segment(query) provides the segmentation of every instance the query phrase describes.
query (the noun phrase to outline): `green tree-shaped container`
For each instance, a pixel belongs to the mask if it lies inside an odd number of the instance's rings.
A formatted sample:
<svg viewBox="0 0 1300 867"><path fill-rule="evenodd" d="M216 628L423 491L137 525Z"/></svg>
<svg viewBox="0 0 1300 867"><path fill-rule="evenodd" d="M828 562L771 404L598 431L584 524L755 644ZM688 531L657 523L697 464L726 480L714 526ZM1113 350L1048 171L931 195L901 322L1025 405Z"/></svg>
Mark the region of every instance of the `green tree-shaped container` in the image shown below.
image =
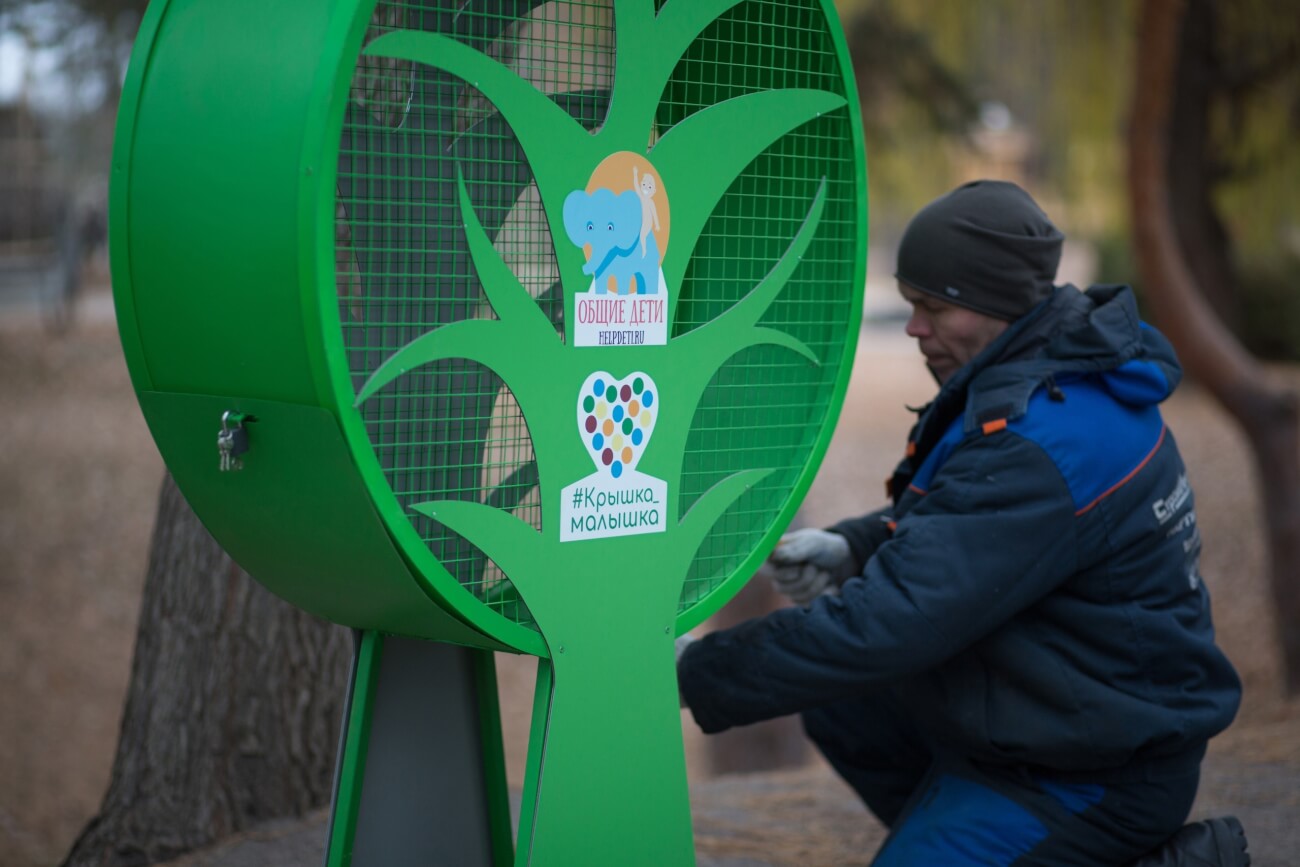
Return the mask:
<svg viewBox="0 0 1300 867"><path fill-rule="evenodd" d="M517 863L677 865L693 862L672 641L718 609L765 558L812 480L842 401L859 324L866 238L865 167L850 69L831 0L336 0L153 0L127 77L114 159L111 224L114 284L123 344L143 410L172 473L209 529L256 578L303 609L363 630L536 655L542 660ZM225 412L242 419L250 445L237 472L220 472L214 439Z"/></svg>

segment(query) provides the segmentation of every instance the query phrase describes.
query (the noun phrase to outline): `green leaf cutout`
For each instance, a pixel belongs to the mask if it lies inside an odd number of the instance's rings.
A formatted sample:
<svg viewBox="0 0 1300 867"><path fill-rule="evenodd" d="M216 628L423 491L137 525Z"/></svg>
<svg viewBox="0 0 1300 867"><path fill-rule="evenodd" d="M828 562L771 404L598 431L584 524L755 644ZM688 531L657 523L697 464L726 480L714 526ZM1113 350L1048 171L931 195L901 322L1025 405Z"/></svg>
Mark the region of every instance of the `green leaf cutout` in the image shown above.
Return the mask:
<svg viewBox="0 0 1300 867"><path fill-rule="evenodd" d="M670 177L675 188L688 189L701 207L675 218L673 232L693 245L724 194L748 165L772 144L797 127L846 104L843 97L827 91L807 89L786 89L753 93L727 100L696 112L669 129L653 149L652 159L666 179ZM670 285L680 285L689 256L674 259L672 268L664 266ZM670 322L677 298L675 294L671 300ZM727 147L718 147L718 142L726 142Z"/></svg>
<svg viewBox="0 0 1300 867"><path fill-rule="evenodd" d="M808 213L787 249L766 276L745 296L729 309L709 322L673 340L674 345L700 359L699 369L716 371L726 359L747 347L765 343L786 346L819 365L820 361L806 345L791 335L769 328L758 328L757 323L792 276L813 238L824 210L827 183L824 177L819 184Z"/></svg>
<svg viewBox="0 0 1300 867"><path fill-rule="evenodd" d="M641 38L619 42L615 77L636 75L637 87L620 91L619 98L611 104L605 127L618 137L644 135L647 117L652 119L662 94L678 63L692 43L724 13L739 4L743 0L671 0L655 15L649 3L639 0L615 0L615 18L621 32L642 34Z"/></svg>
<svg viewBox="0 0 1300 867"><path fill-rule="evenodd" d="M751 469L738 472L723 479L703 493L680 520L680 535L674 540L675 551L687 559L682 565L683 582L685 578L685 567L695 555L707 534L725 511L747 492L773 473L774 469Z"/></svg>
<svg viewBox="0 0 1300 867"><path fill-rule="evenodd" d="M483 228L473 208L462 173L458 172L459 205L472 260L481 285L499 319L514 328L541 335L552 334L553 326L531 295L500 257Z"/></svg>
<svg viewBox="0 0 1300 867"><path fill-rule="evenodd" d="M544 93L504 65L481 52L445 35L400 29L378 37L366 47L364 54L413 61L446 71L460 78L483 94L510 123L511 128L528 158L542 190L550 189L552 185L546 167L558 165L555 161L541 159L543 154L584 152L589 146L591 138L582 125Z"/></svg>
<svg viewBox="0 0 1300 867"><path fill-rule="evenodd" d="M498 508L472 501L439 500L412 504L413 510L437 521L450 529L487 554L513 583L527 604L527 592L520 580L531 574L530 570L541 556L544 548L542 535L529 524Z"/></svg>
<svg viewBox="0 0 1300 867"><path fill-rule="evenodd" d="M458 174L458 194L470 255L481 285L499 320L466 320L450 324L421 335L408 343L383 362L359 391L354 405L358 406L379 389L411 370L434 361L452 358L467 358L491 368L508 384L511 380L510 371L521 366L527 356L539 357L548 348L558 348L554 327L537 303L500 258L474 212L463 176Z"/></svg>
<svg viewBox="0 0 1300 867"><path fill-rule="evenodd" d="M354 406L359 406L378 390L410 371L435 361L454 358L466 358L480 363L496 371L503 381L510 382L508 370L518 365L512 358L514 352L511 346L511 330L503 321L482 319L461 321L447 325L419 336L394 353L379 366L358 392Z"/></svg>

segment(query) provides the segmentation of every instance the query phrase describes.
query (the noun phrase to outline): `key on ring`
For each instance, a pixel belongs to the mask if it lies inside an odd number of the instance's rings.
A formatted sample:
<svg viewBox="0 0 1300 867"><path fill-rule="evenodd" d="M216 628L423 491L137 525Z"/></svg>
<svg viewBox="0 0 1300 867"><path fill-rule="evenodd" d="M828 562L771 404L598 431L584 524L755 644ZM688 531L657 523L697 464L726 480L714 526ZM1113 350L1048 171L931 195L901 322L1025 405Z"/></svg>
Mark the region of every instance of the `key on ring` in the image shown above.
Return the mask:
<svg viewBox="0 0 1300 867"><path fill-rule="evenodd" d="M249 449L248 431L242 424L244 415L227 411L222 416L221 428L217 442L220 457L219 470L225 472L242 469L242 461L238 458Z"/></svg>

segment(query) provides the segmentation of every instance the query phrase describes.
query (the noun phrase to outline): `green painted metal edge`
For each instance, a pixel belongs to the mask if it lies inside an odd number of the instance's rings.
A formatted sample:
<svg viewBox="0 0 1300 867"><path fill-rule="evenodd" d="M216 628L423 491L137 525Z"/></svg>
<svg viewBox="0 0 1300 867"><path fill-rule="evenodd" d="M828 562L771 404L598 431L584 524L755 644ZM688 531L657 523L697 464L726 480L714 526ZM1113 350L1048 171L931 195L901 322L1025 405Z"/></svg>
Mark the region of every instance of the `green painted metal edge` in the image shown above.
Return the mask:
<svg viewBox="0 0 1300 867"><path fill-rule="evenodd" d="M351 867L356 827L364 779L364 771L369 740L369 731L382 650L382 638L377 631L367 630L362 633L361 644L357 653L347 715L345 719L346 731L341 752L334 812L331 818L330 837L327 842L326 867Z"/></svg>
<svg viewBox="0 0 1300 867"><path fill-rule="evenodd" d="M539 679L530 744L529 780L537 779L529 794L532 809L521 810L519 863L552 867L619 864L623 867L686 867L695 863L689 795L671 627L652 630L644 623L629 624L609 618L589 634L572 633L573 642L557 646L550 660L539 663ZM549 696L541 691L549 680Z"/></svg>
<svg viewBox="0 0 1300 867"><path fill-rule="evenodd" d="M333 414L317 406L218 396L144 391L137 396L151 429L164 432L157 440L177 482L202 522L238 561L273 592L317 616L357 628L374 629L492 649L506 648L432 602L414 581L355 472ZM248 424L250 446L239 472L220 472L213 442L224 411L244 412L254 418ZM256 528L277 525L277 533L256 533Z"/></svg>
<svg viewBox="0 0 1300 867"><path fill-rule="evenodd" d="M313 196L315 204L303 218L313 231L316 304L324 357L330 369L333 388L329 404L337 414L362 475L403 556L408 559L430 595L473 626L525 652L544 657L548 651L541 635L490 610L452 579L422 543L394 496L372 450L359 413L352 407L353 397L350 374L338 342L324 338L341 330L332 279L333 211L324 204L333 200L339 143L352 65L340 62L329 101L330 109L314 119L324 126L308 131L307 142L319 141L321 151ZM810 486L826 450L848 382L861 312L861 291L852 298L849 329L844 341L843 360L821 431L800 476L771 530L734 575L678 618L677 630L684 631L712 614L746 580L772 548ZM860 187L865 178L859 114L848 58L832 4L821 0L827 26L838 53L856 150L855 173ZM350 59L359 49L367 14L358 12L350 25L346 47L340 56ZM860 286L865 275L865 245L859 245L854 264L854 284ZM863 189L859 188L857 212L863 233L866 229L866 206ZM625 357L631 362L636 354L629 351ZM304 158L304 171L312 162Z"/></svg>
<svg viewBox="0 0 1300 867"><path fill-rule="evenodd" d="M210 3L190 1L169 4L152 41L138 47L150 55L130 131L129 224L124 224L129 260L133 323L154 390L255 396L300 403L313 403L315 388L307 363L305 335L296 293L295 206L300 180L294 175L315 63L285 64L284 52L315 59L326 21L310 14L317 5L306 0L267 5L245 0ZM246 137L249 127L261 130L257 147L250 147ZM248 30L251 14L259 20L259 31Z"/></svg>
<svg viewBox="0 0 1300 867"><path fill-rule="evenodd" d="M331 375L332 365L347 366L335 342L326 339L326 335L340 333L341 323L338 315L334 268L334 196L341 134L353 69L351 58L358 56L376 0L354 6L351 15L337 14L329 22L321 57L312 90L314 97L305 119L298 200L300 300L307 333L308 362L316 384L318 401L335 415L343 436L349 444L355 467L391 534L395 501L380 468L372 461L358 460L358 456L372 457L372 450L344 377L340 380ZM449 616L491 637L493 633L463 616L460 610L420 576L419 567L408 558L405 546L395 541L394 548L411 571L412 582ZM360 428L362 448L358 451L354 425ZM448 574L446 583L465 593ZM505 642L513 650L517 642ZM408 524L403 518L396 526Z"/></svg>
<svg viewBox="0 0 1300 867"><path fill-rule="evenodd" d="M331 375L332 365L348 366L336 344L324 335L341 333L334 280L334 195L341 134L353 67L377 0L356 5L349 14L336 14L329 23L313 89L314 97L304 121L303 145L299 168L298 221L299 292L307 334L308 362L312 371L320 404L331 409L350 448L355 466L389 532L410 526L401 513L377 462L352 399L347 373L340 380ZM407 546L395 540L395 549L409 567L413 583L449 616L488 636L497 637L493 630L464 616L460 608L448 602L446 596L457 592L470 596L431 556L433 574L444 573L445 582L423 580L420 569L430 565L411 563ZM500 621L525 633L517 641L505 641L512 649L536 635L499 616Z"/></svg>
<svg viewBox="0 0 1300 867"><path fill-rule="evenodd" d="M556 622L546 637L557 653L539 664L524 811L520 826L518 863L563 859L599 838L598 854L638 850L638 840L617 837L627 828L639 836L673 837L671 843L655 842L654 856L670 852L673 857L648 863L690 863L689 819L672 660L672 625L677 594L665 595L615 623L590 605L543 612L530 602L541 623ZM330 339L325 347L334 387L334 404L366 480L389 521L389 528L416 565L435 562L422 543L405 544L416 536L394 499L375 458L359 414L347 410L353 389L341 345ZM855 295L850 299L848 333L844 335L841 365L819 434L777 523L727 586L733 592L772 545L810 484L827 446L849 378L857 335L865 261L860 243L854 255ZM344 103L337 100L347 82L341 78L334 82L335 98L328 126L316 135L327 155L320 162L320 191L332 194ZM591 755L619 756L618 769L634 771L633 791L656 809L628 821L641 803L612 802L608 793L621 790L606 766L592 767ZM714 519L754 477L740 472L703 497L692 520ZM424 572L438 592L448 592L455 607L471 600L466 617L481 617L493 635L501 636L493 615L457 585L444 591L446 574L438 567ZM332 217L317 200L315 219L316 264L321 274L332 274ZM660 568L652 540L592 541L586 551L592 556L646 549L638 569ZM315 283L321 310L321 335L336 333L335 286L318 276ZM483 528L490 523L467 503L429 506ZM525 534L521 529L503 554L517 562L502 564L508 575L524 555ZM842 39L837 44L842 86L853 94ZM850 128L856 149L855 179L863 178L860 131L856 123ZM641 749L630 753L618 736L630 730L639 732ZM629 350L620 354L624 368L638 368L645 352ZM579 465L588 458L573 442L561 462ZM832 7L822 0L824 16L833 38L836 30ZM864 232L866 206L859 188L856 213ZM708 602L719 606L728 594L714 590ZM670 502L665 519L675 522L677 505ZM590 365L568 360L559 366L590 369ZM675 370L671 376L692 380L689 370ZM644 701L618 701L635 691ZM707 617L707 606L700 602L693 613ZM606 787L592 787L593 769ZM849 117L857 122L856 107L850 98ZM497 514L492 529L511 519ZM620 598L605 599L618 611ZM633 777L623 777L622 791ZM611 643L620 652L608 655ZM695 405L683 398L682 408ZM578 840L580 847L563 849Z"/></svg>
<svg viewBox="0 0 1300 867"><path fill-rule="evenodd" d="M491 840L492 858L495 867L509 867L514 860L507 771L500 714L499 692L494 654L488 650L474 653L474 678L478 701L483 778L485 783Z"/></svg>
<svg viewBox="0 0 1300 867"><path fill-rule="evenodd" d="M363 481L372 496L376 508L395 539L395 547L412 567L413 579L443 609L466 624L519 651L544 658L549 653L541 634L494 612L461 586L428 550L404 514L376 458L353 394L348 365L339 341L326 339L326 335L341 333L334 281L334 197L339 149L352 72L376 0L358 5L351 21L331 27L331 39L344 36L332 74L318 75L315 107L308 117L302 162L303 176L312 167L312 190L300 194L301 259L306 263L303 273L304 314L320 327L311 330L312 362L318 371L321 402L335 413Z"/></svg>
<svg viewBox="0 0 1300 867"><path fill-rule="evenodd" d="M535 826L533 820L536 814L539 779L542 775L545 738L554 678L554 667L549 659L539 659L538 663L530 725L525 781L521 801L516 860L517 865L526 865L530 862Z"/></svg>
<svg viewBox="0 0 1300 867"><path fill-rule="evenodd" d="M315 381L320 405L333 408L350 407L350 402L339 403L331 374L325 339L326 329L339 327L336 304L335 290L326 295L321 291L334 277L333 244L334 214L333 182L337 174L339 134L329 135L335 126L332 120L337 114L339 131L346 106L350 77L343 75L349 47L359 46L366 30L370 11L379 0L362 4L367 14L357 11L350 17L334 13L326 33L322 56L312 88L313 98L305 119L298 202L299 232L298 255L300 280L299 289L304 319L308 333L308 359Z"/></svg>
<svg viewBox="0 0 1300 867"><path fill-rule="evenodd" d="M676 633L680 635L699 625L713 615L744 586L767 558L792 520L816 477L828 448L839 418L851 375L859 335L865 286L868 221L867 172L860 101L852 71L852 64L838 14L832 0L821 0L826 22L840 63L855 152L855 190L858 198L857 215L863 239L856 247L853 275L854 292L839 374L832 391L823 424L803 469L770 530L729 579L721 583L676 619Z"/></svg>
<svg viewBox="0 0 1300 867"><path fill-rule="evenodd" d="M153 390L153 382L148 369L137 324L134 300L128 230L130 206L130 166L132 162L139 103L161 23L170 6L170 0L155 0L146 10L137 35L136 45L148 45L148 52L132 54L124 82L118 108L109 190L109 230L111 279L118 331L129 373L137 391Z"/></svg>

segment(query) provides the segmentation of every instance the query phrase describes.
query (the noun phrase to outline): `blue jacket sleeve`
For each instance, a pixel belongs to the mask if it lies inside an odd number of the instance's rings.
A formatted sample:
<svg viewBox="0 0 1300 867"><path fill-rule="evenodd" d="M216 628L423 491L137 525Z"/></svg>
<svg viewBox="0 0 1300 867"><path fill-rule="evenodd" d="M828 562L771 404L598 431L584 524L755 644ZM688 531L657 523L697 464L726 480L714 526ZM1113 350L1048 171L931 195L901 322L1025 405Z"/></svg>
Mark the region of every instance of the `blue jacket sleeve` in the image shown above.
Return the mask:
<svg viewBox="0 0 1300 867"><path fill-rule="evenodd" d="M678 668L681 692L702 730L710 732L809 709L936 666L993 631L1052 590L1076 570L1075 505L1057 467L1037 445L1007 430L990 436L975 435L956 448L933 479L930 490L904 509L892 539L880 546L860 577L846 582L839 596L821 596L809 608L787 608L703 638L687 649Z"/></svg>
<svg viewBox="0 0 1300 867"><path fill-rule="evenodd" d="M845 537L856 565L855 571L861 571L880 546L890 538L888 522L892 519L893 507L886 507L869 513L860 517L843 520L826 529Z"/></svg>

